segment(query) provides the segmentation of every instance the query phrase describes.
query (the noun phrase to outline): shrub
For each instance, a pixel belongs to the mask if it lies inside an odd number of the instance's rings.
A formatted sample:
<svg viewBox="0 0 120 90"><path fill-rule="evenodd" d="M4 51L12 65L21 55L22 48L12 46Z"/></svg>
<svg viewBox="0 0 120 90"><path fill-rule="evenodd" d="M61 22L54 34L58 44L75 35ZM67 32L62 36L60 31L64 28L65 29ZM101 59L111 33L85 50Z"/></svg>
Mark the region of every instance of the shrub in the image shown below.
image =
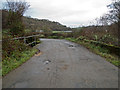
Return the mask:
<svg viewBox="0 0 120 90"><path fill-rule="evenodd" d="M6 57L8 57L12 55L14 51L15 52L21 52L29 48L22 42L24 41L16 40L11 40L3 39L2 46L3 46L2 49L2 53L3 59Z"/></svg>

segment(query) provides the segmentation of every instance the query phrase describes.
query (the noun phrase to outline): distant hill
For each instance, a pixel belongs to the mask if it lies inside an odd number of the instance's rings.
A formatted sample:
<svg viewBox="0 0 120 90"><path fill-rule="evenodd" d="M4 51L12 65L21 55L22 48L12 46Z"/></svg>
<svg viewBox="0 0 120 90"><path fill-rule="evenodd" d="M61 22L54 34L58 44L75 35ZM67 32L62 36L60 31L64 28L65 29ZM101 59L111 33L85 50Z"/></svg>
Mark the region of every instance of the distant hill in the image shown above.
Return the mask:
<svg viewBox="0 0 120 90"><path fill-rule="evenodd" d="M71 28L67 27L66 26L59 23L60 22L51 21L44 19L38 19L24 16L23 18L23 22L25 26L25 29L28 29L33 31L38 30L43 30L47 29L55 31L64 31L71 30ZM2 11L2 27L3 29L8 28L7 25L7 20L8 12L4 10L1 10L0 9L0 13Z"/></svg>
<svg viewBox="0 0 120 90"><path fill-rule="evenodd" d="M64 31L72 29L67 27L66 26L61 24L58 22L51 21L44 19L38 19L27 17L23 17L23 20L25 25L27 29L31 29L35 30L33 29L38 30L43 29L43 30L48 28L49 29L53 30L54 31Z"/></svg>

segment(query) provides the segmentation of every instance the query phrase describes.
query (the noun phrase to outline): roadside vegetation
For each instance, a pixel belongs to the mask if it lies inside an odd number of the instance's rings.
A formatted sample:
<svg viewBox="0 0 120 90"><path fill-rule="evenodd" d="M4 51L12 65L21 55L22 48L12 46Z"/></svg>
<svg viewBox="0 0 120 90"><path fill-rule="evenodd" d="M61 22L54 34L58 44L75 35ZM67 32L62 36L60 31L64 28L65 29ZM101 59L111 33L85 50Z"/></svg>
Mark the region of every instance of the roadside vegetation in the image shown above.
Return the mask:
<svg viewBox="0 0 120 90"><path fill-rule="evenodd" d="M11 1L7 0L6 4L5 5L7 14L6 18L3 15L3 19L6 19L6 22L5 24L3 20L3 25L5 25L6 26L2 28L2 76L4 76L11 71L19 66L23 63L25 62L33 56L38 50L35 48L33 46L39 43L40 43L39 36L35 38L34 37L30 37L26 39L26 44L24 40L24 39L13 40L13 38L22 37L23 37L39 34L39 33L34 32L26 30L22 19L24 12L28 9L30 5L26 2L18 1L14 2L16 1ZM27 45L27 44L32 42L34 41L36 42L30 45Z"/></svg>
<svg viewBox="0 0 120 90"><path fill-rule="evenodd" d="M31 58L37 51L37 49L35 48L31 48L27 49L21 52L20 51L16 51L12 52L12 55L11 56L7 56L3 59L2 64L2 74L3 76L7 74L8 73L22 64Z"/></svg>

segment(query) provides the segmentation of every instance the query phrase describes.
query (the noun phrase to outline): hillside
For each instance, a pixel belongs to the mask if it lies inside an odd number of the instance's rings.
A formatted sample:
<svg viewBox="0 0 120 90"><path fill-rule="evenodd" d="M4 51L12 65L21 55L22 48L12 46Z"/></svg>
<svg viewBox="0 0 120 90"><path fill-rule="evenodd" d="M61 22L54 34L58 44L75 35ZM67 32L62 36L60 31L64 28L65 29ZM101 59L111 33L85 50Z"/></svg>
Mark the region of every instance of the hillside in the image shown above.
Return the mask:
<svg viewBox="0 0 120 90"><path fill-rule="evenodd" d="M71 30L71 28L67 27L66 26L59 23L60 22L51 21L44 19L38 19L24 16L23 18L23 22L25 26L25 29L32 30L32 31L39 30L49 30L58 31L62 31ZM8 12L4 10L2 10L2 28L4 29L9 28L7 26L7 22ZM1 13L1 9L0 11Z"/></svg>
<svg viewBox="0 0 120 90"><path fill-rule="evenodd" d="M26 29L39 30L43 29L42 30L46 29L50 29L54 31L60 31L65 30L63 31L68 30L69 30L71 29L63 25L58 22L50 21L46 19L39 19L27 17L23 17L23 21L26 27Z"/></svg>

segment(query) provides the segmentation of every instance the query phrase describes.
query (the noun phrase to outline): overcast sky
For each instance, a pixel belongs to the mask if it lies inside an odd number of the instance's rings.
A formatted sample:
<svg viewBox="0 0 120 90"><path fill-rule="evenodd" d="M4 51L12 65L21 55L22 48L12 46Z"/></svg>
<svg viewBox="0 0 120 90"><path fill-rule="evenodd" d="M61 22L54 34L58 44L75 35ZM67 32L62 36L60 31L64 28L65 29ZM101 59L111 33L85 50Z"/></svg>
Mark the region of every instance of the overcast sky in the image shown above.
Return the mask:
<svg viewBox="0 0 120 90"><path fill-rule="evenodd" d="M25 15L30 16L35 18L44 19L48 19L52 21L56 21L62 23L60 24L66 25L72 27L76 27L82 25L87 25L91 22L96 18L101 16L108 11L107 5L108 5L113 1L109 0L25 0L31 5L29 9L26 13Z"/></svg>

